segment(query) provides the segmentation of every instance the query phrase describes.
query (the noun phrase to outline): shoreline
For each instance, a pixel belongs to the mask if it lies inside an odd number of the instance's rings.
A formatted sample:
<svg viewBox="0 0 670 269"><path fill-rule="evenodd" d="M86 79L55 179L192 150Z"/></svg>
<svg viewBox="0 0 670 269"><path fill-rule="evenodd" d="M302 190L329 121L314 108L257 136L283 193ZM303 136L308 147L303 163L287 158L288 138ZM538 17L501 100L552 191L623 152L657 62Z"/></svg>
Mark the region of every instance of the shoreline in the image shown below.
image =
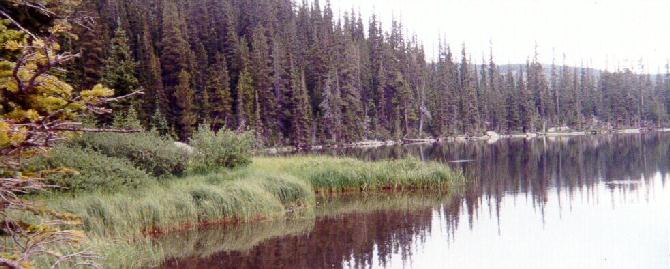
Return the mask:
<svg viewBox="0 0 670 269"><path fill-rule="evenodd" d="M448 192L464 184L465 179L462 174L438 163L425 163L415 159L370 162L353 159L320 156L316 157L256 157L248 167L222 170L207 174L168 179L162 182L157 181L137 188L110 192L53 193L32 198L37 202L48 204L51 209L69 213L79 216L83 225L83 229L90 240L86 243L86 247L107 255L101 262L105 267L138 268L157 261L163 250L155 246L150 250L146 248L153 238L172 233L223 224L258 223L270 220L280 220L318 206L316 197L333 194L402 192L406 191L437 190ZM128 257L141 257L140 261L124 261ZM129 246L145 244L143 248L134 248Z"/></svg>
<svg viewBox="0 0 670 269"><path fill-rule="evenodd" d="M670 128L656 128L652 129L646 128L623 128L625 129L607 130L577 131L563 132L543 132L525 133L503 134L498 134L494 132L489 132L485 135L479 136L470 136L462 135L433 138L406 138L399 140L367 140L356 142L343 144L323 145L315 145L306 150L306 152L333 149L361 149L376 148L385 146L408 145L421 145L441 143L463 143L480 141L484 141L490 143L494 143L502 139L526 139L549 138L572 137L582 136L601 135L632 134L643 134L657 132L661 133L670 132ZM281 146L277 147L262 148L261 152L268 154L277 154L292 153L302 151L293 146Z"/></svg>

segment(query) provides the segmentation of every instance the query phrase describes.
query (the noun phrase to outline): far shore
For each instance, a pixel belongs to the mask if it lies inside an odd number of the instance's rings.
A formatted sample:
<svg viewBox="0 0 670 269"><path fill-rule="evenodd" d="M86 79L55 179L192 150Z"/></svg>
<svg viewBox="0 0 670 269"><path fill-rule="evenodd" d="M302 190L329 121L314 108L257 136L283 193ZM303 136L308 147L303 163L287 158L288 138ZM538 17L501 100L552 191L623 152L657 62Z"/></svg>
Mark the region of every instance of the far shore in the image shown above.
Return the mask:
<svg viewBox="0 0 670 269"><path fill-rule="evenodd" d="M344 144L318 145L311 146L308 150L315 151L327 149L367 148L375 148L385 146L442 143L461 143L479 141L485 141L490 143L494 143L501 139L526 139L545 138L568 137L608 134L636 134L656 132L670 132L670 128L626 128L624 129L609 130L569 131L543 132L500 134L490 131L483 135L479 136L470 136L462 135L432 138L406 138L399 140L367 140L351 143ZM263 149L263 152L271 154L288 153L299 151L296 147L290 146L283 146L281 147L272 147Z"/></svg>

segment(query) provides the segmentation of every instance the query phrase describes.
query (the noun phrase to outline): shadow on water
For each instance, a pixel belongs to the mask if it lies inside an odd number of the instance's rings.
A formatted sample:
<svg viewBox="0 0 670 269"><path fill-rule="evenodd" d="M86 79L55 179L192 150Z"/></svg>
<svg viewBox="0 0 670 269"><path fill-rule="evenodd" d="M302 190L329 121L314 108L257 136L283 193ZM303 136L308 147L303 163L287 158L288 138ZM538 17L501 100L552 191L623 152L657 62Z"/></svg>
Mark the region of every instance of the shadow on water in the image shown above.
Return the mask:
<svg viewBox="0 0 670 269"><path fill-rule="evenodd" d="M409 156L446 163L457 169L462 169L470 181L464 191L450 195L421 193L360 195L325 198L309 217L277 222L220 228L168 236L158 242L167 248L175 245L175 249L161 268L301 268L440 267L425 261L449 257L442 262L461 268L474 268L500 265L499 268L514 268L494 258L523 259L528 263L547 268L562 268L539 261L558 257L567 258L584 268L627 268L612 266L612 262L623 263L616 258L630 250L621 244L626 238L610 238L599 233L616 233L615 228L581 229L586 224L619 226L624 229L649 231L633 235L654 251L647 251L648 268L668 268L667 230L659 234L661 224L646 224L650 222L668 221L667 216L657 217L659 210L667 211L669 190L666 177L670 163L670 134L654 134L581 137L524 140L520 139L500 140L495 143L480 142L459 144L394 146L371 149L352 149L318 152L324 154L351 156L369 160L400 158ZM569 246L558 246L555 255L544 257L545 252L536 252L535 244L575 244L592 244L598 251L587 249L584 255L572 251ZM480 245L489 248L490 261L475 262L458 260L463 256L477 257L476 254L463 254ZM504 248L511 243L518 251L512 255ZM656 250L664 242L653 238L666 236L664 249ZM574 239L564 238L580 234L582 238ZM627 216L643 221L628 221Z"/></svg>

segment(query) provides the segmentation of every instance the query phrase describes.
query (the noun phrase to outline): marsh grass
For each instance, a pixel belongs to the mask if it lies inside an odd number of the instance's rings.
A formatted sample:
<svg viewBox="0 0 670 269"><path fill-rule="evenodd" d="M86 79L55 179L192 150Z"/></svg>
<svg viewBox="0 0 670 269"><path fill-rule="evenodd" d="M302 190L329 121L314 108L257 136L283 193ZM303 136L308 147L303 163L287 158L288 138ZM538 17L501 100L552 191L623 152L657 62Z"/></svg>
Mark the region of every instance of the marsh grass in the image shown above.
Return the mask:
<svg viewBox="0 0 670 269"><path fill-rule="evenodd" d="M113 268L136 268L172 255L170 250L152 243L149 236L216 224L279 219L299 208L313 209L316 204L316 193L369 192L389 189L396 190L414 190L421 189L442 190L463 184L463 176L443 165L423 162L413 159L391 161L369 162L346 158L303 156L281 158L269 157L255 158L250 166L220 171L206 175L195 175L152 182L135 189L128 189L113 193L100 191L84 193L43 195L34 198L57 210L72 213L81 217L83 228L89 237L90 248L104 254L106 258L102 263ZM120 264L118 260L128 260L132 262ZM396 201L402 205L407 201ZM388 201L394 200L388 195Z"/></svg>
<svg viewBox="0 0 670 269"><path fill-rule="evenodd" d="M143 188L115 193L96 192L77 195L73 198L65 195L55 195L42 197L50 207L77 215L82 219L85 231L92 234L111 237L120 237L137 236L148 233L165 232L204 224L222 222L242 222L259 219L272 218L283 214L287 209L313 204L314 195L308 183L288 175L271 175L244 170L203 176L194 176L163 183L157 183Z"/></svg>
<svg viewBox="0 0 670 269"><path fill-rule="evenodd" d="M424 162L414 158L369 162L351 158L340 158L321 156L300 156L287 158L275 157L259 158L255 160L253 165L260 169L291 174L309 181L312 185L316 192L323 193L354 192L358 191L363 192L385 190L409 190L447 188L464 184L464 178L461 173L452 171L449 167L442 164L431 162Z"/></svg>

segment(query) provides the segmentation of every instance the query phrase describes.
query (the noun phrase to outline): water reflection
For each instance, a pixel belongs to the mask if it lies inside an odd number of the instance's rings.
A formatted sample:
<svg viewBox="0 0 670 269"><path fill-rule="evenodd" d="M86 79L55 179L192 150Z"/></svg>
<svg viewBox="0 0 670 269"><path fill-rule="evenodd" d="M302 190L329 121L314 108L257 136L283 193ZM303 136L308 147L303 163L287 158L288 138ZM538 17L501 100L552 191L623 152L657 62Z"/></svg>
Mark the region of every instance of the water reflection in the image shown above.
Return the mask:
<svg viewBox="0 0 670 269"><path fill-rule="evenodd" d="M301 233L270 238L254 247L246 248L244 242L240 242L241 248L229 247L229 251L222 251L204 258L200 255L169 259L162 268L342 268L346 267L365 268L375 265L386 266L396 254L406 260L413 255L413 246L424 244L431 230L433 209L453 198L449 195L437 193L431 195L404 193L406 194L379 194L375 195L334 197L320 199L321 206L316 209L312 228ZM178 240L170 237L162 242L169 245L171 241L193 241L192 237L200 237L204 239L219 238L236 231L208 230L209 235L203 237L198 233L180 235Z"/></svg>
<svg viewBox="0 0 670 269"><path fill-rule="evenodd" d="M344 155L373 160L410 156L447 163L464 171L471 181L468 187L461 193L450 196L439 194L405 194L398 198L384 195L327 199L317 211L313 225L299 233L271 237L243 250L227 250L171 259L164 264L164 268L511 268L669 268L668 228L670 201L670 187L667 183L670 146L670 134L649 134L525 140L501 140L496 143L474 143L402 146L322 152L326 154ZM215 230L223 235L231 231Z"/></svg>

